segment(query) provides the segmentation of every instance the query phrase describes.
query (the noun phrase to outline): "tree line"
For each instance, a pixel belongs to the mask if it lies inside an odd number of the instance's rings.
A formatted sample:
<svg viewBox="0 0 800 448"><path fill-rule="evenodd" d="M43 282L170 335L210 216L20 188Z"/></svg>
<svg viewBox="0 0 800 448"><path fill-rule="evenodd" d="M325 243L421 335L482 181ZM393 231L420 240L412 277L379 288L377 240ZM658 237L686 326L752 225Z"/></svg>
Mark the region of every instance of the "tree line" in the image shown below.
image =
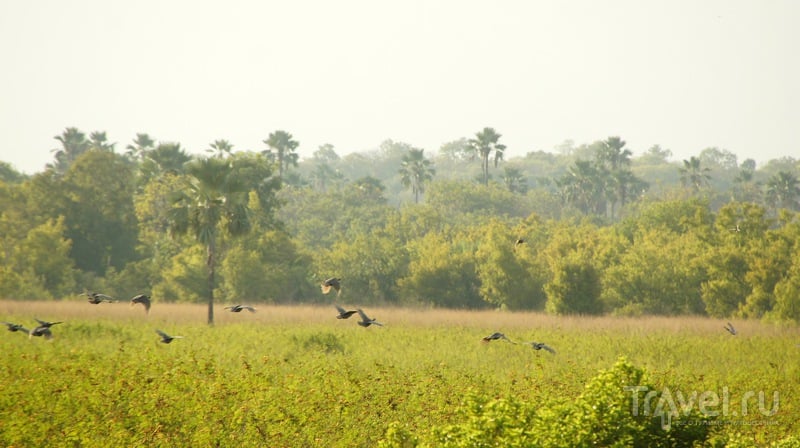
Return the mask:
<svg viewBox="0 0 800 448"><path fill-rule="evenodd" d="M797 320L800 314L799 162L787 156L759 167L750 159L739 163L734 153L712 147L677 163L670 161L671 152L656 145L636 158L619 136L582 145L566 142L553 153L538 151L505 160L501 133L487 127L470 137L443 144L433 156L407 143L386 140L377 150L339 156L332 145L322 145L309 159L299 160L299 143L289 132L277 130L264 139L265 149L236 151L228 140L214 140L202 156L191 156L176 142L160 142L140 133L120 152L103 131L87 135L74 127L57 134L53 160L41 172L27 176L0 162L0 297L15 299L66 299L88 289L122 297L148 292L154 300L208 303L208 321L213 322L214 302L309 303L324 301L318 283L330 276L342 277L341 301L370 304L547 311L554 314L692 315Z"/></svg>

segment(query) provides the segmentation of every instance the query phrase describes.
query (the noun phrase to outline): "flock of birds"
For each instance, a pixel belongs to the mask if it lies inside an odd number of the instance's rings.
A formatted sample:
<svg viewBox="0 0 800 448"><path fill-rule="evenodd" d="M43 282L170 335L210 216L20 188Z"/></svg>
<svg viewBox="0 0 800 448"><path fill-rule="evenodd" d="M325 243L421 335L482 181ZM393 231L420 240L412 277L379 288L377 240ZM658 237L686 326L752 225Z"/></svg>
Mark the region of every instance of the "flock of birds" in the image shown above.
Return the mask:
<svg viewBox="0 0 800 448"><path fill-rule="evenodd" d="M35 328L29 329L20 324L4 322L10 332L21 332L29 335L29 338L38 337L43 337L48 340L53 338L51 327L64 322L50 322L34 318L38 324ZM356 323L362 327L369 327L373 325L384 326L374 318L370 318L361 308L349 310L335 304L338 313L336 319L348 319L357 313L361 319ZM336 290L337 298L341 293L341 278L331 277L321 282L321 288L324 295ZM115 298L101 293L93 292L86 292L81 295L86 295L90 304L97 305L105 302L110 303L119 302ZM148 315L151 307L150 297L144 294L137 294L129 300L131 307L141 303L145 310ZM483 342L487 343L492 341L501 340L514 344L519 344L500 332L496 332L482 338ZM523 344L529 345L535 350L544 350L554 355L557 353L553 348L542 342L531 341ZM252 313L257 311L253 306L237 304L223 308L231 312L238 313L246 310ZM183 336L172 336L157 328L155 332L160 336L162 343L168 344L177 339L183 338ZM734 336L739 333L729 321L723 328L729 333ZM515 243L515 247L525 242L519 238Z"/></svg>
<svg viewBox="0 0 800 448"><path fill-rule="evenodd" d="M50 328L54 325L64 323L62 322L53 322L45 321L35 318L39 325L29 330L22 325L8 322L4 322L10 332L22 332L29 335L29 338L36 337L43 337L46 339L50 339L53 337Z"/></svg>
<svg viewBox="0 0 800 448"><path fill-rule="evenodd" d="M504 333L496 332L492 334L482 338L482 341L487 343L493 341L498 340L502 340L514 344L518 344L517 342L513 341L503 334ZM555 356L556 352L553 348L549 346L544 343L532 341L524 343L525 345L529 345L535 350L544 350L549 352Z"/></svg>
<svg viewBox="0 0 800 448"><path fill-rule="evenodd" d="M357 322L358 325L366 328L372 325L382 326L384 325L376 320L376 319L368 317L361 308L354 310L347 310L336 303L335 307L338 312L336 319L348 319L355 314L358 313L361 319L361 320ZM323 294L329 294L332 290L336 292L337 298L341 293L341 279L336 277L332 277L323 281L320 286Z"/></svg>

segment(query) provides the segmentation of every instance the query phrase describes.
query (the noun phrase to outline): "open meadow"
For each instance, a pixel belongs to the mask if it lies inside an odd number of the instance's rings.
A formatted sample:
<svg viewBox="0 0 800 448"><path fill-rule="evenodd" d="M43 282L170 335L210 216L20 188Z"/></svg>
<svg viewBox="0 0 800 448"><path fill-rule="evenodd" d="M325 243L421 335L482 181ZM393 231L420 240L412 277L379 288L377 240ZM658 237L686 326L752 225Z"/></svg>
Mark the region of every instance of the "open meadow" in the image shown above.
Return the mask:
<svg viewBox="0 0 800 448"><path fill-rule="evenodd" d="M52 340L3 331L0 340L0 446L197 446L346 447L392 445L386 430L406 435L404 443L443 447L442 433L470 419L470 404L508 398L539 410L569 406L586 390L587 384L622 358L647 373L648 391L640 384L618 384L643 407L650 389L672 398L661 404L678 403L699 410L704 398L706 411L717 412L709 440L728 441L731 446L765 446L800 433L800 332L796 326L779 326L750 321L732 321L739 333L733 336L722 328L726 321L703 318L665 318L559 317L536 313L386 308L364 309L370 316L386 325L361 328L357 316L340 321L333 306L258 306L257 312L228 313L218 304L214 326L207 326L205 305L155 303L149 314L126 303L87 304L85 300L69 302L0 301L0 320L35 327L35 319L64 322L52 327ZM482 338L499 330L518 345L502 340L483 343ZM155 329L184 337L162 344ZM541 341L557 350L555 355L523 343Z"/></svg>

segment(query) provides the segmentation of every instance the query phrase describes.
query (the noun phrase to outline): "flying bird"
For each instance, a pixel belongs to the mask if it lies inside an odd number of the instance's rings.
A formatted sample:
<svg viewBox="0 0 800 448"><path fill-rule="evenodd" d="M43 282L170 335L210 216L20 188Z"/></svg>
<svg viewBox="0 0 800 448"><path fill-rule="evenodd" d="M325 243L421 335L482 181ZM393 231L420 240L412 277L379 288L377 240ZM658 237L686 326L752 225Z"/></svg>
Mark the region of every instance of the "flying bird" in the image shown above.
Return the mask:
<svg viewBox="0 0 800 448"><path fill-rule="evenodd" d="M88 296L88 303L97 305L104 302L113 303L117 301L114 298L104 294L93 292L87 292L82 294Z"/></svg>
<svg viewBox="0 0 800 448"><path fill-rule="evenodd" d="M29 338L35 337L39 337L44 336L46 340L52 339L52 333L49 326L41 325L29 331Z"/></svg>
<svg viewBox="0 0 800 448"><path fill-rule="evenodd" d="M738 332L730 322L728 322L726 326L722 327L732 335L737 335Z"/></svg>
<svg viewBox="0 0 800 448"><path fill-rule="evenodd" d="M515 251L516 249L519 245L526 243L524 242L526 242L523 238L519 238L515 241L514 246Z"/></svg>
<svg viewBox="0 0 800 448"><path fill-rule="evenodd" d="M144 294L140 294L133 297L130 301L131 306L134 306L136 304L142 304L145 308L146 313L149 314L149 310L151 306L150 297Z"/></svg>
<svg viewBox="0 0 800 448"><path fill-rule="evenodd" d="M529 342L529 343L533 348L535 350L545 350L553 354L556 354L556 351L551 347L550 347L544 343L536 342Z"/></svg>
<svg viewBox="0 0 800 448"><path fill-rule="evenodd" d="M356 310L346 310L340 306L339 305L335 305L335 306L338 311L337 319L347 319L357 312Z"/></svg>
<svg viewBox="0 0 800 448"><path fill-rule="evenodd" d="M29 334L29 330L24 327L20 324L16 324L8 322L2 322L8 327L8 331L13 332L21 331Z"/></svg>
<svg viewBox="0 0 800 448"><path fill-rule="evenodd" d="M512 341L508 338L502 333L498 332L496 332L488 336L482 338L482 341L487 342L489 342L495 340L504 340L511 343L516 344L516 342Z"/></svg>
<svg viewBox="0 0 800 448"><path fill-rule="evenodd" d="M36 328L38 328L42 327L43 328L48 328L54 325L64 323L60 321L56 322L50 322L41 320L37 318L33 318L39 323L39 327Z"/></svg>
<svg viewBox="0 0 800 448"><path fill-rule="evenodd" d="M236 305L230 306L223 308L228 310L231 312L238 313L242 311L243 310L247 310L251 312L252 313L256 312L256 310L253 306L243 305L238 304Z"/></svg>
<svg viewBox="0 0 800 448"><path fill-rule="evenodd" d="M336 290L337 296L341 293L341 278L332 277L325 280L321 285L321 287L323 294L328 294L332 289Z"/></svg>
<svg viewBox="0 0 800 448"><path fill-rule="evenodd" d="M364 313L362 309L358 308L357 311L361 318L361 321L357 322L359 326L366 327L370 327L368 326L375 324L373 325L383 326L383 324L379 322L377 322L374 318L370 318Z"/></svg>
<svg viewBox="0 0 800 448"><path fill-rule="evenodd" d="M731 228L729 228L730 231L735 232L741 232L740 225L738 224L736 224L735 227Z"/></svg>
<svg viewBox="0 0 800 448"><path fill-rule="evenodd" d="M164 332L160 330L156 329L155 332L160 335L162 344L163 343L168 344L172 342L175 339L183 338L183 336L171 336Z"/></svg>

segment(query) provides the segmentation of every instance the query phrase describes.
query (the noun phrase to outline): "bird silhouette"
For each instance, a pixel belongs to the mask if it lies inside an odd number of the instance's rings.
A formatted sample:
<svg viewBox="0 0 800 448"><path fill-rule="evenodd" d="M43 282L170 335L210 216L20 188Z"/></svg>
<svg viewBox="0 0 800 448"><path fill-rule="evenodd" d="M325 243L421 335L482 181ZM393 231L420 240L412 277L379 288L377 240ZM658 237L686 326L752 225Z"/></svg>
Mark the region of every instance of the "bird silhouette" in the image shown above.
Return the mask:
<svg viewBox="0 0 800 448"><path fill-rule="evenodd" d="M519 238L515 241L514 246L514 250L516 250L518 246L525 243L526 242L523 238Z"/></svg>
<svg viewBox="0 0 800 448"><path fill-rule="evenodd" d="M44 321L37 318L33 318L39 323L39 327L48 328L54 325L64 323L60 321L54 322Z"/></svg>
<svg viewBox="0 0 800 448"><path fill-rule="evenodd" d="M93 292L87 292L82 295L87 295L89 304L94 304L96 305L104 302L113 303L117 301L114 298L104 294Z"/></svg>
<svg viewBox="0 0 800 448"><path fill-rule="evenodd" d="M722 327L732 335L737 335L738 333L736 329L734 327L729 321L726 326L724 326Z"/></svg>
<svg viewBox="0 0 800 448"><path fill-rule="evenodd" d="M341 293L341 278L332 277L325 280L321 285L321 287L323 294L328 294L332 289L336 290L337 296Z"/></svg>
<svg viewBox="0 0 800 448"><path fill-rule="evenodd" d="M513 341L506 337L503 333L497 332L494 333L488 336L482 338L482 341L486 342L490 342L494 340L504 340L513 344L517 343Z"/></svg>
<svg viewBox="0 0 800 448"><path fill-rule="evenodd" d="M45 337L45 339L52 339L52 333L49 326L41 325L29 331L29 338L36 337Z"/></svg>
<svg viewBox="0 0 800 448"><path fill-rule="evenodd" d="M550 347L544 343L536 342L529 342L528 344L532 346L534 350L545 350L553 354L556 354L556 351L551 347Z"/></svg>
<svg viewBox="0 0 800 448"><path fill-rule="evenodd" d="M357 312L356 310L346 310L340 306L339 305L335 305L335 306L338 311L337 319L347 319Z"/></svg>
<svg viewBox="0 0 800 448"><path fill-rule="evenodd" d="M383 326L383 324L379 322L377 322L374 318L370 318L364 313L362 309L358 308L357 311L361 318L361 320L357 324L363 327L369 327L370 325L374 325Z"/></svg>
<svg viewBox="0 0 800 448"><path fill-rule="evenodd" d="M253 306L243 305L238 304L236 305L230 306L223 308L228 310L231 312L238 313L242 311L243 310L247 310L251 312L252 313L256 312L256 310Z"/></svg>
<svg viewBox="0 0 800 448"><path fill-rule="evenodd" d="M144 294L139 294L135 296L130 300L131 307L137 304L142 304L145 308L146 313L149 314L149 312L151 305L150 297Z"/></svg>
<svg viewBox="0 0 800 448"><path fill-rule="evenodd" d="M20 324L16 324L8 322L3 322L7 327L9 332L14 332L21 331L29 334L29 330L24 327Z"/></svg>
<svg viewBox="0 0 800 448"><path fill-rule="evenodd" d="M184 338L182 337L184 336L171 336L168 334L156 328L155 332L161 337L161 341L160 342L167 344L171 343L174 339Z"/></svg>

